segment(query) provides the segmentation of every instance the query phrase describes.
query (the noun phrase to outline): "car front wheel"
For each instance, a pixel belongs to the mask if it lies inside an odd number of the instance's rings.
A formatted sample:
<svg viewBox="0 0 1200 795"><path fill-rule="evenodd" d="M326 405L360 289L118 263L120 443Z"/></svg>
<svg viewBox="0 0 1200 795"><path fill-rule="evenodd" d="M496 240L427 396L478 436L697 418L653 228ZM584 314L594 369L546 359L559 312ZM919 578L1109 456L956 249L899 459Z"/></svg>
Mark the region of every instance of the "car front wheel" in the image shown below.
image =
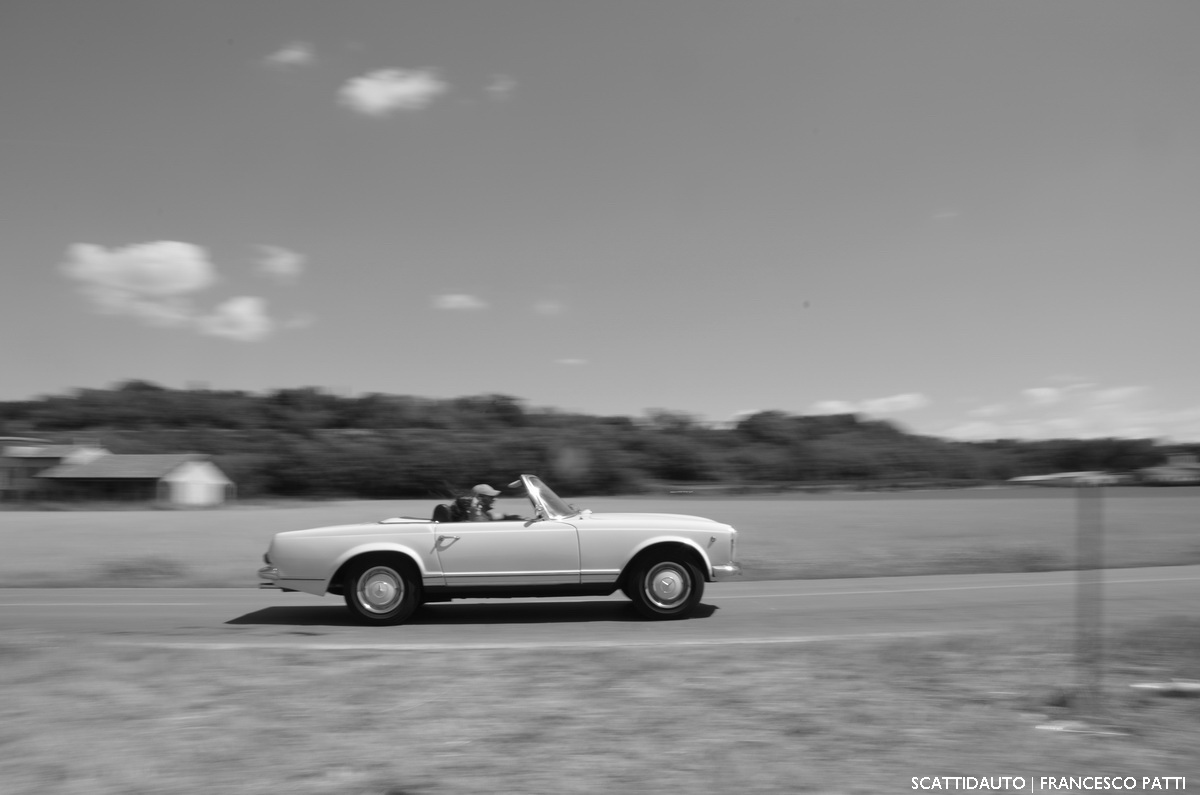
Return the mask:
<svg viewBox="0 0 1200 795"><path fill-rule="evenodd" d="M647 557L635 564L623 589L632 600L637 611L646 618L657 620L682 619L693 613L703 595L704 581L702 574L694 564L681 556L662 554Z"/></svg>
<svg viewBox="0 0 1200 795"><path fill-rule="evenodd" d="M410 617L420 603L420 584L410 567L390 561L372 560L368 559L351 565L346 571L343 588L344 597L348 607L358 618L366 623L381 625L397 625Z"/></svg>

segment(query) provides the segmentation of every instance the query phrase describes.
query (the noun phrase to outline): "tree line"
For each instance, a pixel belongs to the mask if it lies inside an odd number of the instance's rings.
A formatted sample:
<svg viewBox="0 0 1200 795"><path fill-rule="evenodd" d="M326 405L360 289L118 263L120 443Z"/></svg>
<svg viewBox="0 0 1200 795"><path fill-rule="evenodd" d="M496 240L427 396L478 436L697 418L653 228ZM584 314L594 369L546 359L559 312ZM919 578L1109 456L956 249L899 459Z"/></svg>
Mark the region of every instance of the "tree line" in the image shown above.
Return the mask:
<svg viewBox="0 0 1200 795"><path fill-rule="evenodd" d="M555 489L568 494L636 493L669 485L808 486L854 483L877 487L916 485L969 485L1061 471L1097 470L1127 472L1162 463L1170 450L1148 439L1068 439L1041 441L960 442L909 433L891 422L852 414L809 416L762 410L726 427L713 427L684 412L656 409L640 417L591 415L529 406L513 396L490 394L446 399L380 394L342 396L314 387L275 390L264 394L199 388L171 389L144 381L128 381L106 389L85 389L23 401L0 402L0 436L38 437L60 443L87 440L124 454L194 452L208 454L237 483L240 496L349 496L379 498L448 496L478 482L506 483L520 473L540 473Z"/></svg>

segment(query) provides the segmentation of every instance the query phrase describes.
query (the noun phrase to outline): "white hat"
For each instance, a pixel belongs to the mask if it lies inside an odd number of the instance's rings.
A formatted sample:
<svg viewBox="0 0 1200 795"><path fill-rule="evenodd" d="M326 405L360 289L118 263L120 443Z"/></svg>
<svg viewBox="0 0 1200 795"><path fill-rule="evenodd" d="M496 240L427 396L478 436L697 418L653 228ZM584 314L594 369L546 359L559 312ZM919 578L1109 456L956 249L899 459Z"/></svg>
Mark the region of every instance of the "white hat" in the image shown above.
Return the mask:
<svg viewBox="0 0 1200 795"><path fill-rule="evenodd" d="M477 495L481 495L496 496L502 493L486 484L480 484L473 487L473 493Z"/></svg>

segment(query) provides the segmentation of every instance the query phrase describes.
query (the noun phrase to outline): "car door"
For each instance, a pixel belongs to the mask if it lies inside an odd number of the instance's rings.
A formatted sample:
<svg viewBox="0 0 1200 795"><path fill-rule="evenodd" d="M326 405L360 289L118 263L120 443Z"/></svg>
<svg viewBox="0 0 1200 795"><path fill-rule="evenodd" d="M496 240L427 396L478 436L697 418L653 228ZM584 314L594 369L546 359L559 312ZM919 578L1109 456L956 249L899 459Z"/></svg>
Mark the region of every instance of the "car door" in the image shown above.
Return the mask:
<svg viewBox="0 0 1200 795"><path fill-rule="evenodd" d="M575 526L554 520L526 521L503 520L488 522L461 522L441 524L436 527L436 552L448 586L516 586L576 584L580 582L580 561L578 535Z"/></svg>

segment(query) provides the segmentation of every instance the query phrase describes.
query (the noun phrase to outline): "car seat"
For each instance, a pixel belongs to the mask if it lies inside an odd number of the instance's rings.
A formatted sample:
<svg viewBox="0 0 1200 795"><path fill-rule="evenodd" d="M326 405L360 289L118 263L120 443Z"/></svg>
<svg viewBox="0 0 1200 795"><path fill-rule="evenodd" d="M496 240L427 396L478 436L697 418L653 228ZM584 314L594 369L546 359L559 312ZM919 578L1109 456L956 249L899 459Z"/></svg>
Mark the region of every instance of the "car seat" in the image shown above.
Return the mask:
<svg viewBox="0 0 1200 795"><path fill-rule="evenodd" d="M445 504L439 504L434 508L432 516L432 521L437 522L448 522L452 521L450 509L450 506Z"/></svg>

